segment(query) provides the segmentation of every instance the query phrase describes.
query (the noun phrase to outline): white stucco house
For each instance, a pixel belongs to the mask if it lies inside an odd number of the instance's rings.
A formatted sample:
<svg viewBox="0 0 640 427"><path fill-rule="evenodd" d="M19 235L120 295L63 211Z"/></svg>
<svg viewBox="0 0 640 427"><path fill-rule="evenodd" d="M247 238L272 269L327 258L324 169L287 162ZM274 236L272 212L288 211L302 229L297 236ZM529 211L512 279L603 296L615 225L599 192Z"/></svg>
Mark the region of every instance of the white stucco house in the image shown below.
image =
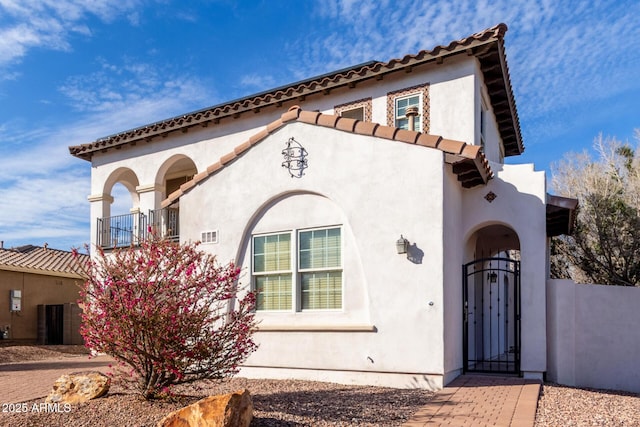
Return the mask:
<svg viewBox="0 0 640 427"><path fill-rule="evenodd" d="M91 162L91 243L108 249L137 243L149 226L178 241L202 241L201 249L244 267L243 284L258 291L259 348L245 363L242 376L311 379L337 382L438 389L463 372L499 372L540 378L547 369L546 298L548 236L570 232L575 201L547 195L544 172L535 171L532 164L506 165L503 158L520 155L524 149L503 43L507 27L502 24L449 44L386 62L372 61L102 138L70 149L72 155ZM119 182L131 193L132 211L123 215L111 215L112 188Z"/></svg>

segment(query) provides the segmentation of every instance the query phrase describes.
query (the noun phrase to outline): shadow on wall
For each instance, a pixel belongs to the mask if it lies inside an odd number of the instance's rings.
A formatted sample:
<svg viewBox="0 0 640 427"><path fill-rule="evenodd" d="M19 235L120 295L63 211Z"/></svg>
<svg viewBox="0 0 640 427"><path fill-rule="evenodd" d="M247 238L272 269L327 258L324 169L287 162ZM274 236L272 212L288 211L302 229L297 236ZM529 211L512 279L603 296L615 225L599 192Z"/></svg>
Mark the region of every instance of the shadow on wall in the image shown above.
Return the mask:
<svg viewBox="0 0 640 427"><path fill-rule="evenodd" d="M431 377L424 375L421 376L414 376L410 383L405 388L410 389L437 390L441 388L439 384L434 381Z"/></svg>
<svg viewBox="0 0 640 427"><path fill-rule="evenodd" d="M415 264L422 264L424 256L424 251L419 248L416 243L415 243L408 245L407 252L407 259L411 262Z"/></svg>

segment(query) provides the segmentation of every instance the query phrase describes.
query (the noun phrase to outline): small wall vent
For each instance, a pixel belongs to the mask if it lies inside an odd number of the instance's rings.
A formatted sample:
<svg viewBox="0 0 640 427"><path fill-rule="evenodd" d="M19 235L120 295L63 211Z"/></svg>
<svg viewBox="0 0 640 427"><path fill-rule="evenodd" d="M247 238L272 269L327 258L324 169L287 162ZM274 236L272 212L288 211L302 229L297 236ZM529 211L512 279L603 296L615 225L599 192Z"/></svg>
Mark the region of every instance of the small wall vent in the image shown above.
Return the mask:
<svg viewBox="0 0 640 427"><path fill-rule="evenodd" d="M213 230L215 231L205 231L201 233L201 241L203 244L212 243L218 243L218 230Z"/></svg>

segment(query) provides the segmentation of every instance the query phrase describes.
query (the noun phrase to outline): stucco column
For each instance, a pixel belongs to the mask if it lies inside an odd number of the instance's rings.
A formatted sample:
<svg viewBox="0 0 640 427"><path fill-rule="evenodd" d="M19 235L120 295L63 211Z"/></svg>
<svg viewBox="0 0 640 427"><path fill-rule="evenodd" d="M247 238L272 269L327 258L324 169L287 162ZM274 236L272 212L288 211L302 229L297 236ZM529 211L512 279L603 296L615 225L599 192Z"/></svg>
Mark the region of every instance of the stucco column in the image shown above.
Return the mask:
<svg viewBox="0 0 640 427"><path fill-rule="evenodd" d="M156 183L148 185L140 185L136 187L136 191L139 197L139 206L136 212L131 213L137 213L143 216L146 220L142 224L145 228L152 225L152 219L150 216L150 211L160 209L163 196L164 187L159 184ZM146 230L140 230L142 234L146 233L148 231Z"/></svg>
<svg viewBox="0 0 640 427"><path fill-rule="evenodd" d="M92 252L95 246L98 242L97 239L98 227L97 223L99 218L105 218L110 216L110 207L114 200L112 196L108 194L99 194L95 195L89 195L88 199L90 203L90 213L91 223L90 225L91 235L90 239L91 243L90 247Z"/></svg>
<svg viewBox="0 0 640 427"><path fill-rule="evenodd" d="M160 209L160 205L162 201L164 187L159 184L156 183L148 185L140 185L136 187L136 191L139 196L139 211L147 215L149 210Z"/></svg>

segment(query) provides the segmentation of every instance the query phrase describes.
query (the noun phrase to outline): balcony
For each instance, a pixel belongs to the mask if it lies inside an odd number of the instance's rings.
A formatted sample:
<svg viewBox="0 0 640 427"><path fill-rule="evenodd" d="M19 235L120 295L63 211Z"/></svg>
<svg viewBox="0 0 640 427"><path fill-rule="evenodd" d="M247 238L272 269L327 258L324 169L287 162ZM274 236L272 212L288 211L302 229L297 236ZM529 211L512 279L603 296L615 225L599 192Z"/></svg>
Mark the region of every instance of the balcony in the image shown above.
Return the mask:
<svg viewBox="0 0 640 427"><path fill-rule="evenodd" d="M176 208L166 208L157 210L150 210L148 215L141 213L134 213L102 218L97 218L97 245L104 249L112 249L139 245L141 241L149 236L149 229L157 237L165 238L172 241L179 241L179 210Z"/></svg>
<svg viewBox="0 0 640 427"><path fill-rule="evenodd" d="M178 242L179 240L179 208L164 208L162 209L149 211L149 218L152 232L157 236L171 241Z"/></svg>

